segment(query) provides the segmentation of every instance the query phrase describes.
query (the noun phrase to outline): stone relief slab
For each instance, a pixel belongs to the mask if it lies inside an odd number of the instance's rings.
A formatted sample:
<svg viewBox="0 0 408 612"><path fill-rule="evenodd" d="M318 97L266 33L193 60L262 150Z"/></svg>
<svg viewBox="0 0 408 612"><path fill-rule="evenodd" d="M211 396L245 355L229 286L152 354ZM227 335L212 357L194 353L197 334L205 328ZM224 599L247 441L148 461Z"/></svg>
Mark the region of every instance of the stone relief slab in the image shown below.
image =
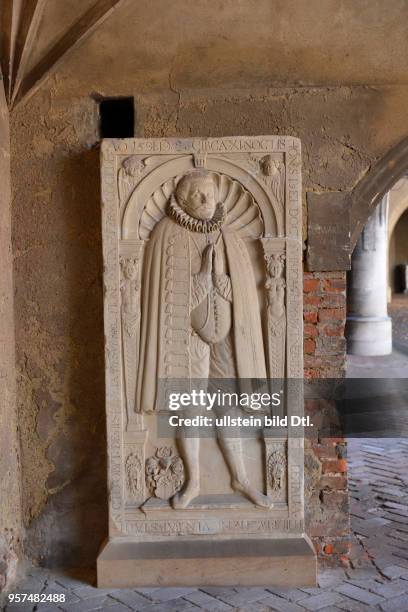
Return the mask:
<svg viewBox="0 0 408 612"><path fill-rule="evenodd" d="M303 438L290 439L290 427L276 432L264 430L257 439L246 440L224 428L208 440L186 435L163 438L158 428L158 415L167 414L160 398L181 381L204 380L206 390L216 381L263 379L274 385L288 378L303 378L302 292L301 173L300 140L290 137L261 136L220 138L107 140L102 143L102 213L104 269L104 309L106 348L106 396L109 462L110 538L127 536L139 541L209 534L230 538L250 536L275 537L303 535ZM285 405L277 410L280 414L302 414L303 400L299 384L287 389ZM235 405L228 414L235 416L242 410ZM182 414L193 416L192 406L187 406Z"/></svg>

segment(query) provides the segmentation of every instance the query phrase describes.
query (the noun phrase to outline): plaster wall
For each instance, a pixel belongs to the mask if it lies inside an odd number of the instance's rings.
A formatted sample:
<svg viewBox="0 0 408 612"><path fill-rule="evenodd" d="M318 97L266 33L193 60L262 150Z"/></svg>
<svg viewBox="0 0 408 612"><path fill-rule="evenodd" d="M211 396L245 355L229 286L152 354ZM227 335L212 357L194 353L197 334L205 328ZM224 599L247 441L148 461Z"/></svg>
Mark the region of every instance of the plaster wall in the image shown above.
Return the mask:
<svg viewBox="0 0 408 612"><path fill-rule="evenodd" d="M11 235L11 223L10 206L11 202L10 183L10 147L9 118L2 85L0 81L0 250L0 501L0 591L11 586L16 575L18 557L21 551L21 539L22 531L20 485L19 449L17 425L15 371L14 328Z"/></svg>

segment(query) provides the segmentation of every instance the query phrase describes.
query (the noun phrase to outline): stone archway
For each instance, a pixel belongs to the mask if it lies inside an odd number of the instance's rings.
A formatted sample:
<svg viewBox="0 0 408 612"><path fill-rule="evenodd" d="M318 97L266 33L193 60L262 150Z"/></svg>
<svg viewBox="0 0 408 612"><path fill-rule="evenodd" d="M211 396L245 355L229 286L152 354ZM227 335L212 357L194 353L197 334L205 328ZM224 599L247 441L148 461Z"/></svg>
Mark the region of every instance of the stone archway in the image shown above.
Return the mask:
<svg viewBox="0 0 408 612"><path fill-rule="evenodd" d="M386 355L392 352L392 334L391 321L387 312L387 304L389 292L388 247L391 234L398 220L408 206L408 183L401 188L401 194L391 203L390 193L398 181L406 174L408 166L408 139L404 139L381 159L359 183L352 192L350 204L350 245L352 252L351 269L348 275L348 287L346 336L348 341L348 353L360 355Z"/></svg>
<svg viewBox="0 0 408 612"><path fill-rule="evenodd" d="M350 210L351 248L353 250L362 231L366 223L382 199L392 188L396 183L408 171L408 137L407 137L390 150L384 157L380 159L355 187L351 195Z"/></svg>

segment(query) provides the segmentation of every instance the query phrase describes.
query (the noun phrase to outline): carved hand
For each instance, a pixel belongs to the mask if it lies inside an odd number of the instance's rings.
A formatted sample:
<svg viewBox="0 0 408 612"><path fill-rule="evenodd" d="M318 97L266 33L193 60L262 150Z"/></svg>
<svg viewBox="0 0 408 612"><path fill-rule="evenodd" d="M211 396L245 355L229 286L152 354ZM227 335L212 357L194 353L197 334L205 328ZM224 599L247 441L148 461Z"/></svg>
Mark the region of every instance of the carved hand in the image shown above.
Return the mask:
<svg viewBox="0 0 408 612"><path fill-rule="evenodd" d="M214 245L210 244L204 249L201 265L200 273L205 276L211 278L213 262Z"/></svg>
<svg viewBox="0 0 408 612"><path fill-rule="evenodd" d="M224 269L222 253L217 249L214 248L213 253L213 273L217 276L221 275L224 273Z"/></svg>

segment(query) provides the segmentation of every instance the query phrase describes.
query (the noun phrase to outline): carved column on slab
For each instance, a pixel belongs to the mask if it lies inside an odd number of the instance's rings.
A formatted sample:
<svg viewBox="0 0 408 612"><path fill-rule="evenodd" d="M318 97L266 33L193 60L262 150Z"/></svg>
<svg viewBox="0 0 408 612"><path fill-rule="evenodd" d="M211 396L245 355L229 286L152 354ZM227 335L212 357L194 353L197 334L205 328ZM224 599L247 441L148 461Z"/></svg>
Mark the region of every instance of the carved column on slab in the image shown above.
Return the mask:
<svg viewBox="0 0 408 612"><path fill-rule="evenodd" d="M120 250L120 264L121 278L120 282L121 304L122 342L124 374L124 386L126 401L127 419L131 420L135 412L136 378L138 362L140 327L140 301L141 269L144 241L130 240L122 242Z"/></svg>
<svg viewBox="0 0 408 612"><path fill-rule="evenodd" d="M286 285L284 272L285 268L285 244L284 240L273 238L262 238L261 240L264 252L264 256L266 264L266 280L265 285L267 300L267 328L268 350L269 377L273 379L283 379L285 374L285 346L286 324L285 289Z"/></svg>
<svg viewBox="0 0 408 612"><path fill-rule="evenodd" d="M125 495L126 507L130 507L139 506L144 503L146 496L145 469L145 447L147 436L147 431L136 431L126 432L124 436L124 469L125 487L124 485Z"/></svg>

